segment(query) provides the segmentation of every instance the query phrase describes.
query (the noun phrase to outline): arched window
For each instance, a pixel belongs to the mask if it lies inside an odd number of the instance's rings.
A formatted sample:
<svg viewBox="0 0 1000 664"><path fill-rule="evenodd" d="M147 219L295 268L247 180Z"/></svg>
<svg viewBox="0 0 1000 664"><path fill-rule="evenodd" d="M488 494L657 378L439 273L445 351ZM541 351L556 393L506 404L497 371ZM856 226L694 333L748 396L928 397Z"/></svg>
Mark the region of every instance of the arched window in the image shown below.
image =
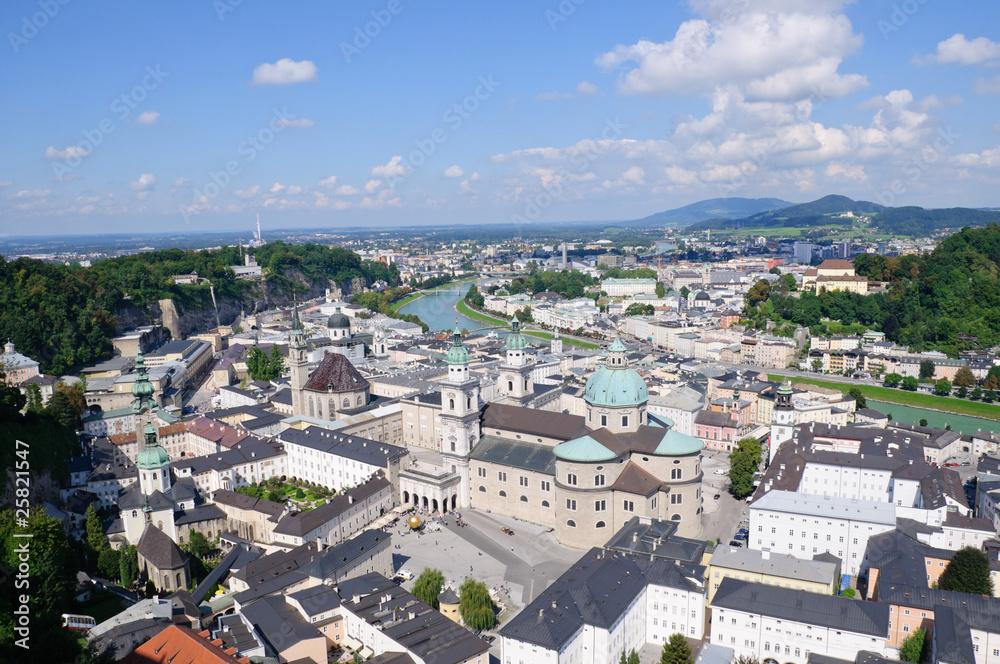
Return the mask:
<svg viewBox="0 0 1000 664"><path fill-rule="evenodd" d="M154 471L152 474L152 479L155 480L157 479L157 473Z"/></svg>
<svg viewBox="0 0 1000 664"><path fill-rule="evenodd" d="M680 514L675 514L671 516L671 520L676 521L680 521L682 517L681 516Z"/></svg>
<svg viewBox="0 0 1000 664"><path fill-rule="evenodd" d="M472 407L472 401L471 397L467 397L467 408L471 409Z"/></svg>
<svg viewBox="0 0 1000 664"><path fill-rule="evenodd" d="M176 578L177 588L181 588L182 586L182 576L180 572L176 573Z"/></svg>
<svg viewBox="0 0 1000 664"><path fill-rule="evenodd" d="M504 490L500 490L499 492L499 496L502 497L507 497L507 495L505 491Z"/></svg>
<svg viewBox="0 0 1000 664"><path fill-rule="evenodd" d="M455 400L453 399L449 399L449 409L454 410L455 408Z"/></svg>
<svg viewBox="0 0 1000 664"><path fill-rule="evenodd" d="M513 381L509 380L508 383L508 392L513 392Z"/></svg>
<svg viewBox="0 0 1000 664"><path fill-rule="evenodd" d="M345 397L343 400L342 406L345 408L348 408L350 404L349 399Z"/></svg>
<svg viewBox="0 0 1000 664"><path fill-rule="evenodd" d="M162 532L163 526L163 522L158 520L157 526Z"/></svg>
<svg viewBox="0 0 1000 664"><path fill-rule="evenodd" d="M598 521L596 524L596 528L602 528L606 527L606 523L603 521Z"/></svg>
<svg viewBox="0 0 1000 664"><path fill-rule="evenodd" d="M545 500L543 500L541 504L543 508L544 507L546 508L550 507L550 505L549 501Z"/></svg>
<svg viewBox="0 0 1000 664"><path fill-rule="evenodd" d="M310 417L314 416L314 406L312 397L309 397L308 406L308 412Z"/></svg>
<svg viewBox="0 0 1000 664"><path fill-rule="evenodd" d="M576 526L576 524L574 520L568 520L566 524L568 527L575 528Z"/></svg>
<svg viewBox="0 0 1000 664"><path fill-rule="evenodd" d="M485 492L487 491L485 487L485 486L480 485L482 486L479 486L479 491L481 492Z"/></svg>
<svg viewBox="0 0 1000 664"><path fill-rule="evenodd" d="M522 502L527 503L528 501L527 497L525 495L521 495L520 498L520 502Z"/></svg>
<svg viewBox="0 0 1000 664"><path fill-rule="evenodd" d="M137 510L133 510L132 513L132 517L137 517Z"/></svg>
<svg viewBox="0 0 1000 664"><path fill-rule="evenodd" d="M362 395L358 395L356 402L356 403L358 406L362 405L363 401L363 399Z"/></svg>

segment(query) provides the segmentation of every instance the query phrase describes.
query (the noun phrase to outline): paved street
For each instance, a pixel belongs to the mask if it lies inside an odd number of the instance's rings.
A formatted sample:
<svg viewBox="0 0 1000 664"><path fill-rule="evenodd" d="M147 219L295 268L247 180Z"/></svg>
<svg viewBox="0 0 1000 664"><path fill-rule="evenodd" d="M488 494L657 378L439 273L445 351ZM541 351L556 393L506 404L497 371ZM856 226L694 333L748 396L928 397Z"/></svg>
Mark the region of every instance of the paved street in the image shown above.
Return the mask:
<svg viewBox="0 0 1000 664"><path fill-rule="evenodd" d="M740 522L746 519L748 514L748 504L744 501L736 500L729 492L729 481L728 476L729 466L727 454L719 452L704 452L702 459L702 468L704 476L702 489L703 497L703 539L726 543L731 540ZM716 471L722 471L721 475Z"/></svg>

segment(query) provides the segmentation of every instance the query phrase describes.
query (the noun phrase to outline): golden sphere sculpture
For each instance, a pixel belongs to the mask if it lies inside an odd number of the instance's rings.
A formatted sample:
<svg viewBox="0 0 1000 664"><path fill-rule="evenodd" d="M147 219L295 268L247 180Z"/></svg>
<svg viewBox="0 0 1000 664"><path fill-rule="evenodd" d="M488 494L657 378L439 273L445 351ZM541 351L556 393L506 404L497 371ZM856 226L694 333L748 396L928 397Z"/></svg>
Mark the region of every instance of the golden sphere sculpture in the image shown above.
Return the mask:
<svg viewBox="0 0 1000 664"><path fill-rule="evenodd" d="M418 530L422 525L422 519L418 515L414 514L408 518L407 522L411 529Z"/></svg>

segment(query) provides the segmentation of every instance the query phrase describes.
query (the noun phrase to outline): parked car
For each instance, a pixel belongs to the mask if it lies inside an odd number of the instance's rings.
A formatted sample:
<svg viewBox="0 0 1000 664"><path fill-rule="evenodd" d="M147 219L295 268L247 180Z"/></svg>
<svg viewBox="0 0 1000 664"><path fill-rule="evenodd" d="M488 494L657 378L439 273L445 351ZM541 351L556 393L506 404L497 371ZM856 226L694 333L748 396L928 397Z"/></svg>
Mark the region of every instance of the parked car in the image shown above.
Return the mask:
<svg viewBox="0 0 1000 664"><path fill-rule="evenodd" d="M480 637L487 643L491 644L495 641L496 637L497 636L491 635L484 635Z"/></svg>
<svg viewBox="0 0 1000 664"><path fill-rule="evenodd" d="M396 575L406 581L412 580L414 577L413 573L405 569L400 569Z"/></svg>
<svg viewBox="0 0 1000 664"><path fill-rule="evenodd" d="M740 548L738 547L743 547L743 542L742 542L738 540L731 540L728 545L735 547Z"/></svg>
<svg viewBox="0 0 1000 664"><path fill-rule="evenodd" d="M748 540L747 539L747 534L741 533L737 533L734 537L735 540L744 541Z"/></svg>
<svg viewBox="0 0 1000 664"><path fill-rule="evenodd" d="M737 530L737 534L747 536L749 533L748 529L744 528L741 528Z"/></svg>

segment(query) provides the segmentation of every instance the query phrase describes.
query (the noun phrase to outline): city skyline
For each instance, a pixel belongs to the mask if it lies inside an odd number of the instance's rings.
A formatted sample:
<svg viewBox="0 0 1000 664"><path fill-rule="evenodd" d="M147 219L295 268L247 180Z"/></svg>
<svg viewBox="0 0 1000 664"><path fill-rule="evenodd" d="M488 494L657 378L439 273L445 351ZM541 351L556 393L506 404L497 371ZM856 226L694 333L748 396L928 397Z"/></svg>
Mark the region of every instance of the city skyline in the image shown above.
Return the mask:
<svg viewBox="0 0 1000 664"><path fill-rule="evenodd" d="M571 0L528 7L455 7L432 10L401 0L335 8L312 3L290 12L221 0L197 7L17 3L8 14L0 77L11 94L0 110L6 128L0 174L0 231L7 235L250 228L259 212L268 227L328 227L633 219L707 198L771 196L801 202L833 192L888 205L993 207L1000 147L990 103L1000 91L1000 38L985 27L997 24L997 7L979 2L957 8L938 3L814 1L805 9L785 0L719 2L702 0L666 7L648 2L622 9Z"/></svg>

